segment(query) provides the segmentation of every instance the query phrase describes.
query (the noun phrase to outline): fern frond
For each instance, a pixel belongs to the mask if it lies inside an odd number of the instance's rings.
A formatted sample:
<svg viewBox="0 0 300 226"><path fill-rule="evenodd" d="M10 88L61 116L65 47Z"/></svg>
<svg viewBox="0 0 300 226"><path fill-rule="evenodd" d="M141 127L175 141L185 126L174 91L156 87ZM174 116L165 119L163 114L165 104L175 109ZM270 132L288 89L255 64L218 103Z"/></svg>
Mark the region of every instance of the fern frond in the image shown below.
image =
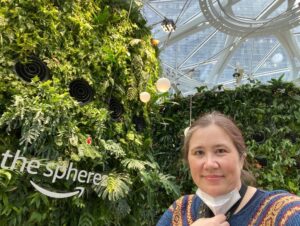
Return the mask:
<svg viewBox="0 0 300 226"><path fill-rule="evenodd" d="M97 192L98 196L103 198L104 199L108 198L111 201L115 201L120 199L126 196L130 190L129 186L132 182L130 180L128 175L124 174L111 173L107 176L103 176L101 181L100 184L93 187L96 192Z"/></svg>
<svg viewBox="0 0 300 226"><path fill-rule="evenodd" d="M26 131L26 132L22 134L22 136L20 140L20 145L26 144L24 145L31 144L39 137L40 133L41 132L36 129L36 128L32 128Z"/></svg>
<svg viewBox="0 0 300 226"><path fill-rule="evenodd" d="M92 215L86 212L84 213L80 216L80 217L79 221L78 226L92 226L94 225L94 221L95 221Z"/></svg>
<svg viewBox="0 0 300 226"><path fill-rule="evenodd" d="M135 159L125 159L121 161L122 165L129 169L142 170L144 170L147 163L144 161L139 160Z"/></svg>
<svg viewBox="0 0 300 226"><path fill-rule="evenodd" d="M120 145L121 144L116 143L112 140L106 140L108 141L102 140L101 139L101 143L105 150L110 152L112 154L116 156L117 158L125 156L126 154L123 149Z"/></svg>
<svg viewBox="0 0 300 226"><path fill-rule="evenodd" d="M169 194L171 194L172 193L177 195L178 196L180 192L179 191L178 185L177 187L172 181L174 178L173 176L162 174L164 173L160 173L158 174L160 182L164 188L167 192Z"/></svg>
<svg viewBox="0 0 300 226"><path fill-rule="evenodd" d="M92 146L87 144L82 144L78 145L78 153L79 157L85 157L93 159L97 158L101 158L102 157L100 153Z"/></svg>
<svg viewBox="0 0 300 226"><path fill-rule="evenodd" d="M127 95L126 94L126 93L125 89L121 86L117 84L115 84L115 89L118 90L119 93L123 96Z"/></svg>

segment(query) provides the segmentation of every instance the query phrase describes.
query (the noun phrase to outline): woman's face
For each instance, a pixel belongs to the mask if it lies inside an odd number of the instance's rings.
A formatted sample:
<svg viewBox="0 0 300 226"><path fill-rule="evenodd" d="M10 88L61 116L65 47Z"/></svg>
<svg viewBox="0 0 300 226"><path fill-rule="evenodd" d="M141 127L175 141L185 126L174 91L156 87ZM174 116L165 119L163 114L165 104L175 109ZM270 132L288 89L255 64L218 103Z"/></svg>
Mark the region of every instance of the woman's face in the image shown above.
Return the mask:
<svg viewBox="0 0 300 226"><path fill-rule="evenodd" d="M221 128L214 124L209 125L209 126L195 130L191 137L189 144L188 157L188 161L192 177L196 185L204 192L214 197L228 193L235 188L239 189L241 185L240 176L244 161L244 157L240 157L237 150L228 134Z"/></svg>

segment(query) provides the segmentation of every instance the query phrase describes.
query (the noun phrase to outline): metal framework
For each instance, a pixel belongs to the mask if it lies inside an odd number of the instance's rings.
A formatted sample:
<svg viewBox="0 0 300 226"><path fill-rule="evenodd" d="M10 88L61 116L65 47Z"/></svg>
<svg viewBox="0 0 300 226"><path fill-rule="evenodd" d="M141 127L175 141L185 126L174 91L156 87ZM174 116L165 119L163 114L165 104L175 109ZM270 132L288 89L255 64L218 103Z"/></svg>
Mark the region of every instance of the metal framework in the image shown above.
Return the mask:
<svg viewBox="0 0 300 226"><path fill-rule="evenodd" d="M160 40L161 59L165 70L165 76L169 77L175 90L179 90L185 95L191 94L196 91L195 87L202 85L212 87L221 84L230 87L235 87L235 80L232 76L234 69L241 68L245 71L242 82L246 83L249 78L265 81L280 74L285 72L285 79L291 81L299 81L300 63L300 51L298 38L300 27L300 9L298 0L197 0L144 0L142 11L152 29L154 37ZM160 22L165 18L176 20L176 30L171 33L164 33L160 27Z"/></svg>

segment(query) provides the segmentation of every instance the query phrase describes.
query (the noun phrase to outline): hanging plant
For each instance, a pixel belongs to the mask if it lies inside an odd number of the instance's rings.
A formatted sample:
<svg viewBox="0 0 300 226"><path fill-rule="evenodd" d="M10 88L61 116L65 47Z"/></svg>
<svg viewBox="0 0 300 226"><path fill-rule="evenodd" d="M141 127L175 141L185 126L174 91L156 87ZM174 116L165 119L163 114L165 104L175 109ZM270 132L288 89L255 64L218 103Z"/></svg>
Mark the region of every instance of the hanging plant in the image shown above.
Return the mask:
<svg viewBox="0 0 300 226"><path fill-rule="evenodd" d="M32 56L27 59L26 63L23 63L19 61L15 64L15 70L18 76L23 80L27 82L31 82L32 79L36 76L38 76L40 80L41 81L45 81L49 79L50 77L50 73L48 68L46 64L37 57L33 56Z"/></svg>
<svg viewBox="0 0 300 226"><path fill-rule="evenodd" d="M72 81L69 86L69 92L72 97L76 99L79 103L83 105L89 103L91 100L92 102L94 92L93 91L92 87L88 84L88 82L83 79L77 79L73 81Z"/></svg>

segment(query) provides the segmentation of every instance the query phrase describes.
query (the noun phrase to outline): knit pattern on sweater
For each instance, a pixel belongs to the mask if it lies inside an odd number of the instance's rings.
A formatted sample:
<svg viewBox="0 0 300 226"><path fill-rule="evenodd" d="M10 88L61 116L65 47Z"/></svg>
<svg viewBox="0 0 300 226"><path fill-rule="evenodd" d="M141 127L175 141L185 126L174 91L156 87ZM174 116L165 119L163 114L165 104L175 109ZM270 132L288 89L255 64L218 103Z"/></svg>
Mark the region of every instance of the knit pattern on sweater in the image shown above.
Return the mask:
<svg viewBox="0 0 300 226"><path fill-rule="evenodd" d="M236 214L233 215L229 220L230 226L296 226L300 226L300 197L294 195L283 191L275 191L269 192L258 190L248 203ZM175 201L163 215L157 225L158 226L189 226L196 220L200 205L202 202L198 196L194 195L186 195Z"/></svg>

